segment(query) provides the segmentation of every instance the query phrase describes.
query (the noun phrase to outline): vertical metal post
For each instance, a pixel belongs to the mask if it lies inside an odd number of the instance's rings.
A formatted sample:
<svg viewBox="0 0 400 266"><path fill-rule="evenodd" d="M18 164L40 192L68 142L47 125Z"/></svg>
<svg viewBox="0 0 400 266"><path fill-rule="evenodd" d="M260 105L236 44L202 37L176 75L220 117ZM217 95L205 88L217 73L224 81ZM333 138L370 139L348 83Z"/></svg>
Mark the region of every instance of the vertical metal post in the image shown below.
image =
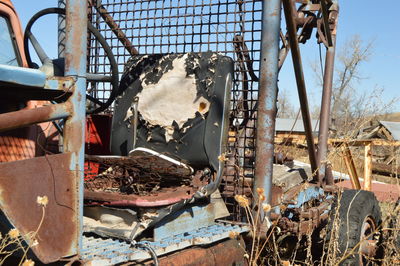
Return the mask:
<svg viewBox="0 0 400 266"><path fill-rule="evenodd" d="M281 0L270 0L263 1L262 22L262 30L260 68L260 78L258 100L257 123L256 154L254 191L258 188L263 188L266 194L266 202L270 204L272 196L272 175L273 167L274 145L275 126L276 112L278 72L279 49L281 14ZM258 203L258 195L254 192L254 203ZM262 217L263 218L265 214L261 213Z"/></svg>
<svg viewBox="0 0 400 266"><path fill-rule="evenodd" d="M65 45L65 16L60 14L58 16L58 56L59 58L64 57ZM60 8L64 8L65 10L66 5L65 0L58 0L58 7Z"/></svg>
<svg viewBox="0 0 400 266"><path fill-rule="evenodd" d="M319 164L319 169L321 178L325 177L326 169L327 153L327 149L329 133L330 110L331 106L332 88L333 76L334 68L335 46L335 39L333 35L333 45L327 48L326 55L324 74L323 83L323 88L321 106L318 145L317 161ZM326 183L329 185L333 184L333 180L326 179Z"/></svg>
<svg viewBox="0 0 400 266"><path fill-rule="evenodd" d="M296 25L295 21L293 16L296 12L293 7L291 0L283 0L283 4L289 39L291 50L293 65L294 68L297 86L303 123L306 135L307 145L312 172L314 178L318 176L318 167L314 143L314 139L312 133L312 129L311 120L308 103L302 63L298 41Z"/></svg>
<svg viewBox="0 0 400 266"><path fill-rule="evenodd" d="M338 8L337 3L333 3L329 11L325 0L321 0L321 6L326 37L327 41L327 46L323 83L323 88L321 106L320 120L318 142L318 150L317 159L320 172L320 181L325 177L326 184L331 185L333 184L333 175L326 175L326 171L328 171L326 164L327 158L327 149L329 133L330 112L331 106L332 88L334 68L335 51L336 41L336 28L338 13ZM333 20L333 31L330 27L329 20Z"/></svg>
<svg viewBox="0 0 400 266"><path fill-rule="evenodd" d="M65 26L66 28L65 21L65 16L66 15L58 14L58 58L64 58L65 56ZM59 134L58 145L59 145L59 149L62 153L64 151L63 142L63 138L62 134ZM58 7L61 8L65 9L66 7L66 0L58 0ZM61 121L54 121L53 123L56 127L60 127L59 123L63 121L59 120Z"/></svg>
<svg viewBox="0 0 400 266"><path fill-rule="evenodd" d="M73 93L69 100L72 104L72 114L70 118L66 120L64 128L64 151L72 153L70 168L75 174L76 186L78 189L78 198L75 209L79 220L79 225L77 239L79 239L77 248L79 253L82 247L82 228L83 206L83 191L84 169L84 155L85 125L86 77L87 31L87 0L67 0L66 7L66 31L65 54L65 76L74 77L75 83L71 89Z"/></svg>

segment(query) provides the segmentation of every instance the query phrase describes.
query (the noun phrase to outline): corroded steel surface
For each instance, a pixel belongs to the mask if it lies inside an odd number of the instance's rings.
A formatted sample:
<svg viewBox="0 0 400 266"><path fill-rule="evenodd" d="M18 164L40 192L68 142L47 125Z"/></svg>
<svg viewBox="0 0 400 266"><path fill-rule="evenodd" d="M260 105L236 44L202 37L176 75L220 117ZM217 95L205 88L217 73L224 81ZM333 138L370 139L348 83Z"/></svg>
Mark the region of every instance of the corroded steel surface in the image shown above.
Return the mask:
<svg viewBox="0 0 400 266"><path fill-rule="evenodd" d="M64 118L68 116L70 112L70 103L65 103L61 104L50 105L31 109L25 109L13 112L5 113L0 115L0 132L17 128L19 128L33 124L53 120Z"/></svg>
<svg viewBox="0 0 400 266"><path fill-rule="evenodd" d="M206 248L197 247L178 252L168 256L159 259L159 265L177 266L186 265L186 266L195 265L248 265L244 257L244 240L229 240L210 247Z"/></svg>
<svg viewBox="0 0 400 266"><path fill-rule="evenodd" d="M71 111L72 115L66 121L64 127L64 152L71 152L71 160L69 166L74 173L76 184L77 200L77 204L74 209L78 218L78 230L72 234L74 238L81 239L82 235L83 203L84 164L85 125L86 105L86 74L87 70L86 66L87 46L87 1L73 0L69 0L66 5L65 52L65 76L75 77L75 82L71 89L73 93L69 100L72 105ZM80 253L82 248L81 246L82 242L79 241L75 251L76 253Z"/></svg>
<svg viewBox="0 0 400 266"><path fill-rule="evenodd" d="M279 40L281 9L281 0L275 0L271 1L264 1L263 8L262 22L264 26L262 28L262 42L260 64L260 82L258 100L258 109L257 130L255 168L255 180L253 184L253 189L255 192L257 188L264 188L266 195L266 203L270 203L272 198L271 194L274 153L275 120L277 108L276 104L277 100L278 63L279 53ZM257 204L258 200L257 195L255 195L254 204Z"/></svg>
<svg viewBox="0 0 400 266"><path fill-rule="evenodd" d="M122 169L122 173L113 171L108 174L101 174L95 177L85 180L85 200L90 200L92 205L100 203L107 205L127 206L150 207L163 206L173 204L186 199L190 199L193 195L200 187L205 185L208 179L204 177L203 171L197 171L195 175L191 175L184 178L182 177L170 175L168 176L161 176L156 172L153 173L139 170L135 167L131 169L127 168ZM119 168L114 165L113 168ZM137 172L132 172L133 169Z"/></svg>
<svg viewBox="0 0 400 266"><path fill-rule="evenodd" d="M0 202L1 208L12 224L24 235L30 232L36 231L40 222L42 215L41 207L36 202L38 196L47 196L49 200L48 204L45 209L45 213L43 223L38 232L37 238L38 244L32 248L35 254L42 262L47 263L55 261L64 256L74 255L71 247L77 246L78 241L77 236L78 221L76 209L77 193L76 183L73 174L69 169L71 158L71 154L59 154L19 161L3 163L0 164L0 191L1 189Z"/></svg>
<svg viewBox="0 0 400 266"><path fill-rule="evenodd" d="M191 198L194 192L192 188L188 187L180 187L173 189L165 189L157 193L148 196L130 195L124 195L119 193L101 192L97 192L86 190L84 196L86 200L100 201L106 205L131 206L149 207L153 207L173 204L178 202L182 200Z"/></svg>
<svg viewBox="0 0 400 266"><path fill-rule="evenodd" d="M86 156L87 159L91 161L100 163L109 167L121 167L125 168L140 169L145 172L152 173L156 173L162 176L173 176L177 177L186 178L192 174L192 170L190 168L175 164L163 159L160 159L159 156L149 154L149 155L144 154L132 157L118 156L103 157L91 156Z"/></svg>

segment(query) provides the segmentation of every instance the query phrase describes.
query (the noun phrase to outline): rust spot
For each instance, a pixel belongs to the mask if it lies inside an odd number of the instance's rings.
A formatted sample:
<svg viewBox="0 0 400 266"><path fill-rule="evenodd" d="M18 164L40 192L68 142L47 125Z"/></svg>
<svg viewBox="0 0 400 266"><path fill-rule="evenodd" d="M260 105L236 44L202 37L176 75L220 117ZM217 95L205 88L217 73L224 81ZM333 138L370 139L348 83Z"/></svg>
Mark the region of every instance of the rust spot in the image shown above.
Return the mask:
<svg viewBox="0 0 400 266"><path fill-rule="evenodd" d="M207 104L203 102L200 102L199 107L199 112L201 113L207 108Z"/></svg>
<svg viewBox="0 0 400 266"><path fill-rule="evenodd" d="M86 23L84 23L86 26L75 23L83 20L79 18L81 14L84 18L86 15L81 13L86 13L80 4L78 3L71 9L66 9L66 23L67 21L66 30L67 35L71 39L72 47L71 51L65 53L66 63L66 72L67 72L73 69L79 72L81 60L82 60L82 55L85 49L82 44L87 44L83 37L87 30Z"/></svg>

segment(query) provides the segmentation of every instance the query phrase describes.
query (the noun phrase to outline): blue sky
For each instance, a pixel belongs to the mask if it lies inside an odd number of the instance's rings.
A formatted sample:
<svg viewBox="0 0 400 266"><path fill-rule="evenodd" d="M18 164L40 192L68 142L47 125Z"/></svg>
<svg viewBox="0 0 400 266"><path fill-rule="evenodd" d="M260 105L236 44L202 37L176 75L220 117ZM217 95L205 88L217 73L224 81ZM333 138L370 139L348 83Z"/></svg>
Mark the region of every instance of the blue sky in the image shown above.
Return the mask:
<svg viewBox="0 0 400 266"><path fill-rule="evenodd" d="M370 0L357 1L353 0L341 0L340 5L340 11L337 41L338 50L356 33L365 41L374 41L374 51L370 60L361 66L360 71L364 79L356 85L358 92L369 95L376 87L385 89L384 101L387 102L396 97L400 97L400 51L399 47L400 39L400 20L398 12L400 5L400 0L389 0L382 2ZM319 105L319 95L321 90L317 85L309 64L319 59L318 46L313 35L306 45L301 45L306 83L311 105ZM57 43L55 35L56 30L55 15L40 19L33 31L48 52L49 56L56 57ZM18 12L24 29L27 22L32 15L43 8L57 6L57 0L38 0L34 1L22 0L12 0ZM290 63L292 57L288 56L279 78L279 85L281 89L286 91L288 95L293 95L293 103L297 108L298 104L294 75ZM393 111L400 112L400 101L393 106Z"/></svg>

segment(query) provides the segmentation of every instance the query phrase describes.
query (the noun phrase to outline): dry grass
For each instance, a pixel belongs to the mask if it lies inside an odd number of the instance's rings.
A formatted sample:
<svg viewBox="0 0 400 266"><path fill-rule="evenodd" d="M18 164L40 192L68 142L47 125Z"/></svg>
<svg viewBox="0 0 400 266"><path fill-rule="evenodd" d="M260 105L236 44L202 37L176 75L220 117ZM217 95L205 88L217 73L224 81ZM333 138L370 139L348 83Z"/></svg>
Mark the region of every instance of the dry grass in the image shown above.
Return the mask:
<svg viewBox="0 0 400 266"><path fill-rule="evenodd" d="M333 214L333 220L329 226L331 235L329 239L323 238L322 255L318 257L313 257L312 246L313 236L309 235L302 239L297 239L296 246L290 259L281 259L278 246L276 239L279 235L279 228L274 224L272 224L266 238L268 242L260 243L260 237L253 237L261 233L258 226L261 222L256 219L259 213L250 208L248 201L245 205L237 197L237 200L242 207L246 208L246 213L251 225L251 235L253 236L247 256L250 265L269 265L273 263L277 265L339 265L352 255L356 255L361 244L361 241L353 248L344 253L340 253L339 246L341 239L339 239L339 226L340 222L338 210ZM378 263L382 265L400 265L400 252L398 248L400 244L400 206L393 203L385 203L381 202L380 204L382 215L382 223L373 234L375 237L380 236L378 252L382 257L374 260L374 263ZM300 161L308 163L308 154L306 149L298 147L281 145L276 145L276 151ZM343 160L341 149L338 147L331 150L328 156L328 162L335 171L346 173L347 169ZM387 176L373 175L373 179L393 184L399 184L399 179ZM364 172L362 160L356 160L356 164L357 170L360 175ZM361 156L363 151L359 149L354 149L353 155L357 156L357 151ZM299 260L298 254L304 254Z"/></svg>
<svg viewBox="0 0 400 266"><path fill-rule="evenodd" d="M0 265L4 265L9 264L8 260L15 254L22 254L21 258L18 265L21 266L32 266L36 263L32 260L27 258L28 251L33 247L40 244L40 242L37 235L43 223L45 215L45 209L48 203L48 199L47 196L37 196L37 202L40 207L41 205L42 215L41 219L35 231L22 235L18 229L11 229L7 234L3 236L0 233ZM28 245L24 244L27 242Z"/></svg>
<svg viewBox="0 0 400 266"><path fill-rule="evenodd" d="M279 236L280 228L274 223L270 223L268 232L260 231L260 225L262 224L258 218L260 213L256 206L251 209L249 199L243 196L234 197L241 207L245 208L247 217L250 222L251 236L245 256L250 266L261 265L329 265L327 266L341 265L351 256L360 256L359 249L362 242L358 242L354 247L348 249L344 252L340 252L340 241L344 241L339 236L341 221L339 211L340 201L338 201L338 205L335 212L331 214L331 221L322 231L322 238L323 244L321 248L322 251L320 256L313 257L312 243L313 238L310 234L297 240L296 246L289 259L282 259L279 251L281 250L276 240ZM396 241L400 241L399 233L400 231L400 221L398 218L400 214L400 206L393 203L379 203L383 213L382 220L382 224L373 232L366 237L373 236L380 239L378 243L378 252L380 257L374 258L370 258L373 264L390 265L398 265L400 262L400 255ZM257 206L261 206L264 199L261 196ZM231 238L235 238L239 236L232 233ZM261 234L267 237L261 238ZM270 209L269 204L266 210ZM338 194L338 199L342 196Z"/></svg>

